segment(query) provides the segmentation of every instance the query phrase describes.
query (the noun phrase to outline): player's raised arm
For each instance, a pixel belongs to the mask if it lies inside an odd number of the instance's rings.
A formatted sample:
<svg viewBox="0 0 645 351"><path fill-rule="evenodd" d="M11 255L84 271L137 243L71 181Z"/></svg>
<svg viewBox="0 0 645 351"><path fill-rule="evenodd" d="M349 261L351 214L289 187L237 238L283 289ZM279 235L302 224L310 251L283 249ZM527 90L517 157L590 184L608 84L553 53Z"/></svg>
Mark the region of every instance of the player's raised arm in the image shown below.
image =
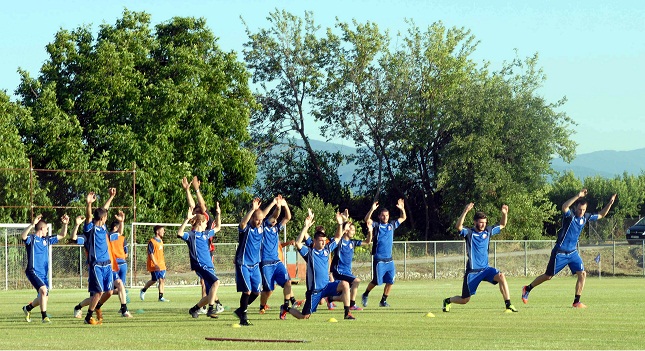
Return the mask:
<svg viewBox="0 0 645 351"><path fill-rule="evenodd" d="M185 231L185 228L188 223L195 215L190 208L187 213L186 219L184 221L179 228L177 233L177 237L179 238L183 238L183 235Z"/></svg>
<svg viewBox="0 0 645 351"><path fill-rule="evenodd" d="M67 214L64 214L61 218L62 226L60 231L58 235L57 234L57 239L60 241L66 236L68 231L69 217Z"/></svg>
<svg viewBox="0 0 645 351"><path fill-rule="evenodd" d="M86 200L86 220L85 218L86 224L88 224L92 222L93 213L92 215L92 203L96 202L96 197L95 193L92 191L88 193Z"/></svg>
<svg viewBox="0 0 645 351"><path fill-rule="evenodd" d="M30 232L35 226L42 218L42 214L38 214L34 219L30 225L24 229L21 235L21 237L23 241L26 240Z"/></svg>
<svg viewBox="0 0 645 351"><path fill-rule="evenodd" d="M219 202L216 202L216 209L215 211L216 219L217 220L213 221L212 228L216 234L218 232L221 230L221 211L220 207Z"/></svg>
<svg viewBox="0 0 645 351"><path fill-rule="evenodd" d="M248 222L251 218L254 212L260 207L261 201L259 198L255 198L252 203L252 207L250 211L243 217L239 224L239 229L243 229L247 226Z"/></svg>
<svg viewBox="0 0 645 351"><path fill-rule="evenodd" d="M266 218L270 212L271 209L276 205L278 205L276 209L273 212L271 217L273 217L276 221L279 216L281 211L280 207L279 203L280 204L282 199L281 195L277 195L272 201L272 202L267 205L262 211L263 218Z"/></svg>
<svg viewBox="0 0 645 351"><path fill-rule="evenodd" d="M202 213L205 214L207 210L205 201L200 191L201 182L198 180L197 176L193 176L192 184L195 190L197 198L197 204L201 209Z"/></svg>
<svg viewBox="0 0 645 351"><path fill-rule="evenodd" d="M613 194L609 201L604 207L598 214L598 219L600 219L606 216L612 206L615 201L617 194Z"/></svg>
<svg viewBox="0 0 645 351"><path fill-rule="evenodd" d="M103 208L107 211L109 208L115 196L117 191L116 188L109 188L108 191L109 197L108 199L103 206Z"/></svg>
<svg viewBox="0 0 645 351"><path fill-rule="evenodd" d="M182 180L182 188L184 189L187 201L188 206L191 211L195 208L195 202L190 192L190 185L191 185L188 181L187 177L183 177Z"/></svg>
<svg viewBox="0 0 645 351"><path fill-rule="evenodd" d="M366 223L369 219L371 219L373 213L378 207L378 202L374 202L371 207L367 214L366 215L364 219Z"/></svg>
<svg viewBox="0 0 645 351"><path fill-rule="evenodd" d="M78 237L77 235L79 227L80 227L85 219L85 217L83 216L77 216L75 219L75 225L72 231L71 241L77 241Z"/></svg>
<svg viewBox="0 0 645 351"><path fill-rule="evenodd" d="M287 223L291 220L292 216L290 209L285 199L283 198L282 197L281 206L285 208L284 209L285 214L281 222L282 226L286 226Z"/></svg>
<svg viewBox="0 0 645 351"><path fill-rule="evenodd" d="M582 189L578 194L569 199L563 203L562 208L561 208L563 213L565 213L570 209L568 208L576 202L579 198L585 197L587 193L587 189Z"/></svg>
<svg viewBox="0 0 645 351"><path fill-rule="evenodd" d="M465 218L468 212L474 207L474 203L470 203L465 206L465 207L457 222L456 227L455 227L460 233L463 228L463 224L465 220Z"/></svg>
<svg viewBox="0 0 645 351"><path fill-rule="evenodd" d="M347 223L347 229L349 226L349 222L345 222L343 216L340 212L336 212L337 230L333 240L337 243L339 242L345 232L346 228L345 227L345 223Z"/></svg>
<svg viewBox="0 0 645 351"><path fill-rule="evenodd" d="M296 240L295 245L298 250L302 249L303 243L304 241L309 238L308 231L313 224L315 223L314 219L314 215L311 211L311 209L307 209L309 213L304 222L304 224L303 228L301 232Z"/></svg>
<svg viewBox="0 0 645 351"><path fill-rule="evenodd" d="M371 244L372 240L373 232L373 222L370 218L366 223L367 229L367 234L365 239L362 244L363 245L367 245Z"/></svg>
<svg viewBox="0 0 645 351"><path fill-rule="evenodd" d="M119 210L118 212L119 213L114 216L115 218L119 223L118 234L122 236L123 236L124 231L124 227L125 215L123 211Z"/></svg>
<svg viewBox="0 0 645 351"><path fill-rule="evenodd" d="M502 212L500 223L499 222L500 229L502 229L507 225L508 217L508 206L504 204L501 208L501 214Z"/></svg>
<svg viewBox="0 0 645 351"><path fill-rule="evenodd" d="M399 208L400 212L400 216L398 220L399 224L403 223L407 218L407 215L404 206L404 200L402 199L398 199L396 207Z"/></svg>

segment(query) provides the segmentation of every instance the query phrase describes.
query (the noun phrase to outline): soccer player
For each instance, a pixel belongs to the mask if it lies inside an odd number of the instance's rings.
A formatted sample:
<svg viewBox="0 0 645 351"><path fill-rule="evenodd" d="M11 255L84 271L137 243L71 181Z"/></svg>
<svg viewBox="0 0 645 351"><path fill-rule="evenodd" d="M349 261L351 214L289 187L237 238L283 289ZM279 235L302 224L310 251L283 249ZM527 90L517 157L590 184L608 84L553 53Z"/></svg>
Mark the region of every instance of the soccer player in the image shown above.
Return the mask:
<svg viewBox="0 0 645 351"><path fill-rule="evenodd" d="M221 218L219 204L218 202L216 207L217 219L216 225L212 228L207 230L206 225L207 221L205 216L201 214L195 214L189 209L186 219L180 227L177 234L178 237L188 244L189 254L191 268L204 283L207 289L207 294L201 298L199 302L189 310L189 314L194 318L198 318L198 311L208 304L207 316L213 318L218 318L217 314L223 312L224 309L218 298L217 293L219 285L219 280L215 273L213 261L209 252L209 242L221 228ZM185 227L190 221L192 228L190 232L184 232ZM216 310L213 305L217 306Z"/></svg>
<svg viewBox="0 0 645 351"><path fill-rule="evenodd" d="M261 293L260 308L260 313L264 315L268 300L275 288L276 283L283 288L284 302L286 308L291 301L292 306L296 304L296 300L292 293L292 289L290 277L284 264L280 259L282 248L280 242L279 235L291 218L291 213L287 202L279 194L268 207L268 210L275 205L276 207L273 211L270 217L266 218L263 223L263 236L261 248L261 257L260 268L263 288ZM282 206L285 210L285 215L279 224L277 221L280 215Z"/></svg>
<svg viewBox="0 0 645 351"><path fill-rule="evenodd" d="M350 286L350 310L361 310L363 309L355 305L355 300L360 280L352 274L352 264L355 247L370 244L373 230L371 220L367 223L368 233L365 241L355 240L353 238L355 234L355 225L349 221L349 215L347 209L343 214L343 219L346 223L344 232L339 244L333 252L334 254L331 263L330 270L335 281L340 280L346 281Z"/></svg>
<svg viewBox="0 0 645 351"><path fill-rule="evenodd" d="M309 208L309 214L305 221L304 226L295 244L298 249L301 256L306 260L307 268L307 274L306 283L307 287L306 296L306 300L303 307L302 312L288 306L281 305L281 319L285 319L287 312L299 319L308 319L316 310L322 298L326 298L330 301L343 301L344 307L344 319L351 320L355 319L350 312L349 297L349 284L343 280L329 281L329 258L332 252L338 245L344 230L343 225L343 219L340 213L336 214L338 229L334 238L328 244L324 231L317 231L314 235L313 246L309 246L303 245L303 241L309 237L308 231L314 222L313 219L314 215Z"/></svg>
<svg viewBox="0 0 645 351"><path fill-rule="evenodd" d="M159 293L158 300L160 302L169 302L169 300L164 297L164 291L166 271L166 266L163 248L163 238L165 234L165 226L156 225L154 228L155 237L151 238L148 244L147 269L151 274L151 278L140 291L139 295L141 300L145 300L146 290L154 284L158 284L158 289Z"/></svg>
<svg viewBox="0 0 645 351"><path fill-rule="evenodd" d="M110 197L104 206L96 209L92 211L92 205L96 200L96 196L94 192L90 192L87 196L86 201L86 221L83 229L85 241L84 246L88 253L89 279L88 289L92 295L84 323L93 325L100 324L93 318L94 310L100 310L99 303L105 293L111 295L113 288L113 278L107 231L105 224L110 203L116 194L116 188L110 188L109 193ZM97 317L102 318L97 311Z"/></svg>
<svg viewBox="0 0 645 351"><path fill-rule="evenodd" d="M373 222L372 226L374 230L372 251L373 259L373 267L372 278L365 291L362 295L362 304L365 308L368 303L368 296L372 289L377 286L385 283L384 291L379 306L382 307L389 307L387 300L395 280L396 272L392 254L394 230L400 226L407 218L404 206L404 200L399 198L396 206L400 211L400 217L394 221L389 222L389 212L387 208L382 208L379 213L377 222ZM378 208L378 202L374 202L370 210L365 217L366 224L371 220L372 213Z"/></svg>
<svg viewBox="0 0 645 351"><path fill-rule="evenodd" d="M466 249L468 260L463 282L462 292L461 296L455 296L447 298L443 301L443 312L450 312L451 303L461 304L465 304L469 302L471 296L476 294L477 287L484 280L494 285L499 284L499 288L505 303L505 312L519 312L511 303L509 290L507 282L503 273L488 265L489 244L491 236L499 234L500 232L507 224L508 206L504 204L501 209L501 219L498 225L492 226L487 226L487 215L483 212L476 212L474 216L474 228L464 228L463 223L468 212L474 207L474 203L467 204L457 222L456 228L466 241Z"/></svg>
<svg viewBox="0 0 645 351"><path fill-rule="evenodd" d="M119 312L123 316L121 317L131 318L132 316L127 307L127 299L125 290L125 286L127 271L127 261L126 261L128 250L123 233L124 231L124 227L125 215L123 211L119 211L115 218L116 220L111 223L109 236L112 256L111 255L112 262L113 276L115 291L118 294L121 306Z"/></svg>
<svg viewBox="0 0 645 351"><path fill-rule="evenodd" d="M48 277L49 269L49 251L50 245L56 244L66 236L68 228L69 218L66 214L61 217L62 227L58 235L51 237L47 235L47 223L42 219L42 215L40 214L35 217L33 221L22 233L21 238L24 242L27 254L27 265L25 271L26 276L37 292L37 297L31 302L22 308L27 322L31 322L31 310L39 305L42 318L42 323L51 323L50 319L47 315L48 291L49 285ZM35 230L35 234L29 234L33 227Z"/></svg>
<svg viewBox="0 0 645 351"><path fill-rule="evenodd" d="M584 287L586 276L582 260L577 250L577 246L580 235L585 225L589 221L596 221L606 216L615 200L616 194L612 195L608 202L598 214L590 214L586 212L588 202L584 198L587 193L587 189L582 189L579 193L566 201L562 206L563 219L562 220L562 226L558 234L555 245L552 251L545 273L535 278L532 283L522 288L522 299L523 303L527 304L530 291L542 283L549 280L559 272L566 266L569 266L571 272L577 275L574 300L572 306L575 308L586 308L587 306L579 301ZM575 204L573 213L569 208Z"/></svg>
<svg viewBox="0 0 645 351"><path fill-rule="evenodd" d="M247 316L247 307L258 297L262 283L259 266L260 260L260 250L263 234L263 229L262 222L265 216L260 207L261 202L259 198L255 198L252 203L252 208L241 220L238 227L239 232L238 245L235 258L236 280L237 292L241 292L240 305L234 312L240 320L240 326L250 326Z"/></svg>

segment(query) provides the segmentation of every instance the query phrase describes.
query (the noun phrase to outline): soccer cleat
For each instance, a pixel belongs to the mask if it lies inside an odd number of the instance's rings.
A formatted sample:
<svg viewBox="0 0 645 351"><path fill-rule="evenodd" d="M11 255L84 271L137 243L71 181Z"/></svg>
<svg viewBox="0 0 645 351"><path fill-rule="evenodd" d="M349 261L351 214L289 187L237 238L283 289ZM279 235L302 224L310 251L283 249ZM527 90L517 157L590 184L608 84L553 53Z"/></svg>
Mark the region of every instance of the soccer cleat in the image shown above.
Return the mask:
<svg viewBox="0 0 645 351"><path fill-rule="evenodd" d="M505 313L509 313L518 312L518 310L511 304L507 306L505 310Z"/></svg>
<svg viewBox="0 0 645 351"><path fill-rule="evenodd" d="M218 316L215 311L214 309L209 309L206 314L208 318L209 317L214 319L218 318Z"/></svg>
<svg viewBox="0 0 645 351"><path fill-rule="evenodd" d="M198 318L199 316L199 314L197 310L193 310L192 308L188 310L189 314L193 317L191 318Z"/></svg>
<svg viewBox="0 0 645 351"><path fill-rule="evenodd" d="M348 313L345 317L344 315L344 319L347 320L355 320L356 318L350 313Z"/></svg>
<svg viewBox="0 0 645 351"><path fill-rule="evenodd" d="M215 312L219 314L219 313L223 313L225 310L224 306L220 303L217 303L215 307Z"/></svg>
<svg viewBox="0 0 645 351"><path fill-rule="evenodd" d="M286 320L286 316L288 312L288 310L283 307L285 306L281 305L280 307L280 311L279 318L282 320Z"/></svg>
<svg viewBox="0 0 645 351"><path fill-rule="evenodd" d="M147 293L142 290L140 290L140 292L139 296L142 301L146 300L145 299L145 294Z"/></svg>
<svg viewBox="0 0 645 351"><path fill-rule="evenodd" d="M361 311L364 309L358 306L354 305L352 306L350 306L350 310L357 311Z"/></svg>
<svg viewBox="0 0 645 351"><path fill-rule="evenodd" d="M45 324L50 324L52 323L49 317L46 317L42 319L42 323Z"/></svg>
<svg viewBox="0 0 645 351"><path fill-rule="evenodd" d="M239 323L240 326L252 326L252 325L249 320L245 319L243 321L242 319Z"/></svg>
<svg viewBox="0 0 645 351"><path fill-rule="evenodd" d="M133 317L131 313L128 311L126 311L122 313L121 316L127 318L131 318Z"/></svg>
<svg viewBox="0 0 645 351"><path fill-rule="evenodd" d="M171 301L165 298L166 297L162 297L157 301L162 302L169 302Z"/></svg>
<svg viewBox="0 0 645 351"><path fill-rule="evenodd" d="M328 300L327 305L328 310L334 310L336 308L334 303Z"/></svg>
<svg viewBox="0 0 645 351"><path fill-rule="evenodd" d="M92 317L88 320L89 319L84 319L84 324L97 325L100 323L98 322Z"/></svg>
<svg viewBox="0 0 645 351"><path fill-rule="evenodd" d="M266 310L265 308L260 308L259 313L260 314L265 314Z"/></svg>
<svg viewBox="0 0 645 351"><path fill-rule="evenodd" d="M443 312L449 312L451 307L451 303L450 302L446 303L445 299L443 302Z"/></svg>
<svg viewBox="0 0 645 351"><path fill-rule="evenodd" d="M103 315L101 309L96 309L95 311L97 319L97 321L101 324L103 321Z"/></svg>
<svg viewBox="0 0 645 351"><path fill-rule="evenodd" d="M525 305L526 304L528 303L529 291L526 290L527 286L523 286L522 291L522 301Z"/></svg>
<svg viewBox="0 0 645 351"><path fill-rule="evenodd" d="M578 308L582 309L583 308L587 308L587 306L581 302L577 302L579 303L573 303L572 307L574 308Z"/></svg>
<svg viewBox="0 0 645 351"><path fill-rule="evenodd" d="M295 307L300 307L304 304L305 300L297 300L295 304L294 303ZM292 307L294 307L293 305Z"/></svg>
<svg viewBox="0 0 645 351"><path fill-rule="evenodd" d="M368 295L363 294L362 297L362 305L363 307L367 307L368 303Z"/></svg>
<svg viewBox="0 0 645 351"><path fill-rule="evenodd" d="M25 321L27 322L31 322L30 313L31 312L27 310L27 306L23 306L23 310L25 317Z"/></svg>
<svg viewBox="0 0 645 351"><path fill-rule="evenodd" d="M381 301L379 304L380 307L390 307L390 304L386 301Z"/></svg>
<svg viewBox="0 0 645 351"><path fill-rule="evenodd" d="M74 318L78 318L78 319L82 318L82 311L83 310L74 308Z"/></svg>
<svg viewBox="0 0 645 351"><path fill-rule="evenodd" d="M208 307L204 306L196 311L198 312L196 313L201 314L206 314L207 312L207 308Z"/></svg>

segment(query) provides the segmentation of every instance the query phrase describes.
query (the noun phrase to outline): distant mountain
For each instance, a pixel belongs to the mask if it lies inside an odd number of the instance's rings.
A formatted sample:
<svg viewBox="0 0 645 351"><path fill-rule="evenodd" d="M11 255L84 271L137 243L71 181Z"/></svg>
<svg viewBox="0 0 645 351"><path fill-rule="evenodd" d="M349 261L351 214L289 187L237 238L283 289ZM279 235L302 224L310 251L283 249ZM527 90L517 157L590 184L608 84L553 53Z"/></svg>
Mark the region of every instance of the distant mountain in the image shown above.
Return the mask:
<svg viewBox="0 0 645 351"><path fill-rule="evenodd" d="M621 175L625 172L632 175L638 175L645 170L645 149L639 149L630 151L614 151L612 150L600 151L577 155L575 159L569 164L565 163L561 158L554 158L551 163L552 168L556 171L562 173L568 170L573 171L576 176L581 179L587 177L600 176L606 178L612 178L617 175ZM334 152L340 151L344 155L354 154L357 148L339 144L317 140L310 139L310 143L315 150ZM341 166L339 171L342 182L350 182L357 166L353 164Z"/></svg>

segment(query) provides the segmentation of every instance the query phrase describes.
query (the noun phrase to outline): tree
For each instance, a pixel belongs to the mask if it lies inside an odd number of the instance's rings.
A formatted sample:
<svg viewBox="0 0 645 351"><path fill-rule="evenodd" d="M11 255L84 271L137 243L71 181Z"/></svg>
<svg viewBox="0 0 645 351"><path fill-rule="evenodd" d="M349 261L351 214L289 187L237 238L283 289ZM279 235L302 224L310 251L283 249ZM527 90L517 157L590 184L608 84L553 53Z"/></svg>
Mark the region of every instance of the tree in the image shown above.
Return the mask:
<svg viewBox="0 0 645 351"><path fill-rule="evenodd" d="M72 31L60 30L47 48L49 55L37 79L31 79L25 71L18 92L22 103L32 111L33 121L26 123L20 134L27 139L28 155L38 160L39 167L90 170L106 170L121 171L136 168L137 216L148 221L165 221L182 218L185 208L185 198L179 182L183 176L196 175L203 181L202 189L208 203L212 204L231 190L245 187L253 182L256 171L254 154L242 145L250 138L247 129L250 111L256 105L248 86L248 74L243 64L237 61L234 53L224 53L217 45L217 40L203 19L177 17L151 28L149 14L124 10L123 15L114 25L102 24L95 39L87 26ZM50 194L58 204L74 201L79 193L115 186L121 190L114 205L128 206L132 204L132 177L92 179L54 175L46 184L57 192Z"/></svg>

